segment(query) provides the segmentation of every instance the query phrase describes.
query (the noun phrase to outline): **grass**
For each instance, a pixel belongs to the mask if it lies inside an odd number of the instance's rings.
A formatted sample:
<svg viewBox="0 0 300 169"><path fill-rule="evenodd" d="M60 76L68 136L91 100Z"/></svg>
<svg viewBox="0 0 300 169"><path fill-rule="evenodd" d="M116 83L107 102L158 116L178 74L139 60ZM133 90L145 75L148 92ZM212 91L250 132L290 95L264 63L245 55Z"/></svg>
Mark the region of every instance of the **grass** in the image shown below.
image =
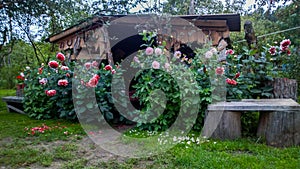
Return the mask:
<svg viewBox="0 0 300 169"><path fill-rule="evenodd" d="M97 152L96 146L91 144L90 146L82 145L85 134L80 124L62 120L34 120L20 114L7 112L4 103L0 101L0 168L4 166L8 168L41 168L43 167L69 169L79 169L83 168L87 169L110 168L120 169L143 168L180 168L184 169L197 168L232 168L239 169L249 168L258 169L262 168L267 169L287 169L285 168L293 169L300 168L300 147L278 148L269 147L262 143L256 143L256 140L247 138L233 141L227 141L209 140L200 144L183 142L170 149L166 152L154 156L142 158L124 158L99 152L97 156L93 157L93 154ZM33 135L28 135L24 129L43 125L43 123L53 129L41 134ZM13 90L0 90L0 97L7 95L15 94ZM137 136L134 132L135 137L146 137L144 132ZM67 130L69 134L63 134ZM151 144L146 145L151 147Z"/></svg>

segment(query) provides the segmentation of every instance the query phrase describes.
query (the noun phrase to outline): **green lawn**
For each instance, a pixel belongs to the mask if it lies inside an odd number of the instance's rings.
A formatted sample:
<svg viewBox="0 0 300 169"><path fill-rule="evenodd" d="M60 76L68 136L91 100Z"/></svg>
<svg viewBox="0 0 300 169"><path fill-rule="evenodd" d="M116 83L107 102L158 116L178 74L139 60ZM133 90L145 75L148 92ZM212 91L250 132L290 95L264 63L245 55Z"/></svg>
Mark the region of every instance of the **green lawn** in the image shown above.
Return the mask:
<svg viewBox="0 0 300 169"><path fill-rule="evenodd" d="M110 156L103 152L94 157L92 153L97 153L95 145L91 144L88 146L82 146L83 141L87 138L79 123L73 123L62 120L48 120L40 121L31 119L23 115L7 112L4 104L0 101L0 168L4 166L8 168L66 168L74 169L89 168L113 168L117 169L122 168L154 168L185 168L189 169L198 168L226 168L281 169L295 169L300 168L300 147L280 148L269 147L261 143L256 143L256 139L244 139L233 141L226 141L210 140L200 144L193 143L189 144L185 143L181 143L164 153L150 157L144 158L123 158L114 155ZM29 135L31 127L41 126L44 124L48 126L52 129L44 132L46 133L35 135ZM13 94L14 91L0 90L0 96ZM29 131L25 130L29 127ZM67 130L68 134L64 134Z"/></svg>

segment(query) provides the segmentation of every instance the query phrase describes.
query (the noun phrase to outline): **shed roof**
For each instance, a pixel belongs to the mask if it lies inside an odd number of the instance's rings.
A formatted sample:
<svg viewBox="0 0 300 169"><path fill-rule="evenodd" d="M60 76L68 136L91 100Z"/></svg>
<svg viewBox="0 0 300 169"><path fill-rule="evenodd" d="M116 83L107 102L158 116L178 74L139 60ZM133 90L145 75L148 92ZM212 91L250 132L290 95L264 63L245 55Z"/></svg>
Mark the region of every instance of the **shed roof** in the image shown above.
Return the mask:
<svg viewBox="0 0 300 169"><path fill-rule="evenodd" d="M229 29L229 31L240 31L241 29L241 24L240 15L238 14L218 14L214 15L174 15L170 17L177 18L181 18L193 23L198 27L201 29L224 29L224 27ZM46 41L49 42L54 43L62 39L78 32L90 29L101 26L104 22L112 21L119 18L125 17L125 16L129 18L133 17L146 18L152 16L150 15L103 15L99 16L96 16L89 18L58 33L47 38ZM130 23L128 24L135 24L133 20L128 22Z"/></svg>

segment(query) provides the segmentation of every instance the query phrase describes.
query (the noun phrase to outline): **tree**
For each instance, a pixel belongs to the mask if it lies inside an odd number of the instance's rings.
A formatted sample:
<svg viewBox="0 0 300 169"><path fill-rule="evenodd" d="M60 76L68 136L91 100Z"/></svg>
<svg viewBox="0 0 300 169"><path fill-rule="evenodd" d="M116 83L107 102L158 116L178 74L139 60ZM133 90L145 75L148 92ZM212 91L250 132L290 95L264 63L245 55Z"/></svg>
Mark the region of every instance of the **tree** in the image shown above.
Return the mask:
<svg viewBox="0 0 300 169"><path fill-rule="evenodd" d="M79 19L86 17L88 14L81 12L83 8L87 8L87 1L83 0L38 0L40 1L32 0L21 1L19 0L3 0L0 6L0 18L1 16L0 25L0 65L3 64L1 61L9 59L12 52L16 40L21 39L26 41L30 43L34 51L34 56L38 62L45 61L46 59L40 51L37 46L35 41L37 37L41 37L56 33L73 24ZM5 51L3 46L6 46Z"/></svg>

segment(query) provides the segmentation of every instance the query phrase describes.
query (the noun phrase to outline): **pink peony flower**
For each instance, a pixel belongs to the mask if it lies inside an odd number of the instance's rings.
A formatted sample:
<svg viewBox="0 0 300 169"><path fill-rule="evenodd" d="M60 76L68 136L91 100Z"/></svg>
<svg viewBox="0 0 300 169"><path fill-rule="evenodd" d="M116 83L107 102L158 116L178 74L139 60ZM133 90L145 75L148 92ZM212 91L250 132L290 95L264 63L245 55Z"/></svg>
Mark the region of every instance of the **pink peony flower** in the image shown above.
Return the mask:
<svg viewBox="0 0 300 169"><path fill-rule="evenodd" d="M63 66L62 65L61 70L69 70L69 67L67 66Z"/></svg>
<svg viewBox="0 0 300 169"><path fill-rule="evenodd" d="M50 61L48 64L49 67L54 68L54 69L58 67L59 65L57 61Z"/></svg>
<svg viewBox="0 0 300 169"><path fill-rule="evenodd" d="M52 96L56 95L56 90L47 90L46 93L47 96Z"/></svg>
<svg viewBox="0 0 300 169"><path fill-rule="evenodd" d="M47 79L45 78L43 78L39 80L39 82L42 86L43 85L47 84Z"/></svg>
<svg viewBox="0 0 300 169"><path fill-rule="evenodd" d="M223 75L224 73L224 68L222 67L217 67L215 71L217 75Z"/></svg>
<svg viewBox="0 0 300 169"><path fill-rule="evenodd" d="M180 58L182 53L180 51L176 51L175 53L174 51L174 57L179 58Z"/></svg>
<svg viewBox="0 0 300 169"><path fill-rule="evenodd" d="M65 59L65 58L64 54L60 53L57 53L56 58L61 61L63 62Z"/></svg>
<svg viewBox="0 0 300 169"><path fill-rule="evenodd" d="M108 65L107 64L104 68L106 70L108 70L106 71L112 70L112 66Z"/></svg>
<svg viewBox="0 0 300 169"><path fill-rule="evenodd" d="M230 55L228 54L233 55L234 53L235 52L231 49L228 49L227 51L226 49L226 55Z"/></svg>
<svg viewBox="0 0 300 169"><path fill-rule="evenodd" d="M91 87L96 87L100 78L100 76L96 74L89 80L89 81L86 85L86 86Z"/></svg>
<svg viewBox="0 0 300 169"><path fill-rule="evenodd" d="M165 67L166 70L169 70L170 68L170 64L169 63L165 63L164 67Z"/></svg>
<svg viewBox="0 0 300 169"><path fill-rule="evenodd" d="M87 62L83 65L87 68L85 69L90 69L92 64L89 62Z"/></svg>
<svg viewBox="0 0 300 169"><path fill-rule="evenodd" d="M207 51L205 54L205 58L208 59L210 59L213 55L213 54L211 51Z"/></svg>
<svg viewBox="0 0 300 169"><path fill-rule="evenodd" d="M98 68L99 67L99 63L97 61L93 61L92 64L92 65L94 68Z"/></svg>
<svg viewBox="0 0 300 169"><path fill-rule="evenodd" d="M145 51L146 55L152 55L154 51L152 47L147 47Z"/></svg>
<svg viewBox="0 0 300 169"><path fill-rule="evenodd" d="M153 61L152 63L152 67L155 69L159 69L160 67L160 63L156 61Z"/></svg>
<svg viewBox="0 0 300 169"><path fill-rule="evenodd" d="M111 71L112 74L115 74L116 72L115 68L114 70L113 68Z"/></svg>
<svg viewBox="0 0 300 169"><path fill-rule="evenodd" d="M272 46L271 48L270 46L269 52L271 55L275 55L276 53L276 47Z"/></svg>
<svg viewBox="0 0 300 169"><path fill-rule="evenodd" d="M68 84L68 80L62 79L60 80L58 80L58 85L61 86L67 86Z"/></svg>
<svg viewBox="0 0 300 169"><path fill-rule="evenodd" d="M162 53L162 49L160 48L156 48L155 51L156 56L157 55L161 55Z"/></svg>
<svg viewBox="0 0 300 169"><path fill-rule="evenodd" d="M140 63L139 59L136 55L133 59L134 62L139 63Z"/></svg>

